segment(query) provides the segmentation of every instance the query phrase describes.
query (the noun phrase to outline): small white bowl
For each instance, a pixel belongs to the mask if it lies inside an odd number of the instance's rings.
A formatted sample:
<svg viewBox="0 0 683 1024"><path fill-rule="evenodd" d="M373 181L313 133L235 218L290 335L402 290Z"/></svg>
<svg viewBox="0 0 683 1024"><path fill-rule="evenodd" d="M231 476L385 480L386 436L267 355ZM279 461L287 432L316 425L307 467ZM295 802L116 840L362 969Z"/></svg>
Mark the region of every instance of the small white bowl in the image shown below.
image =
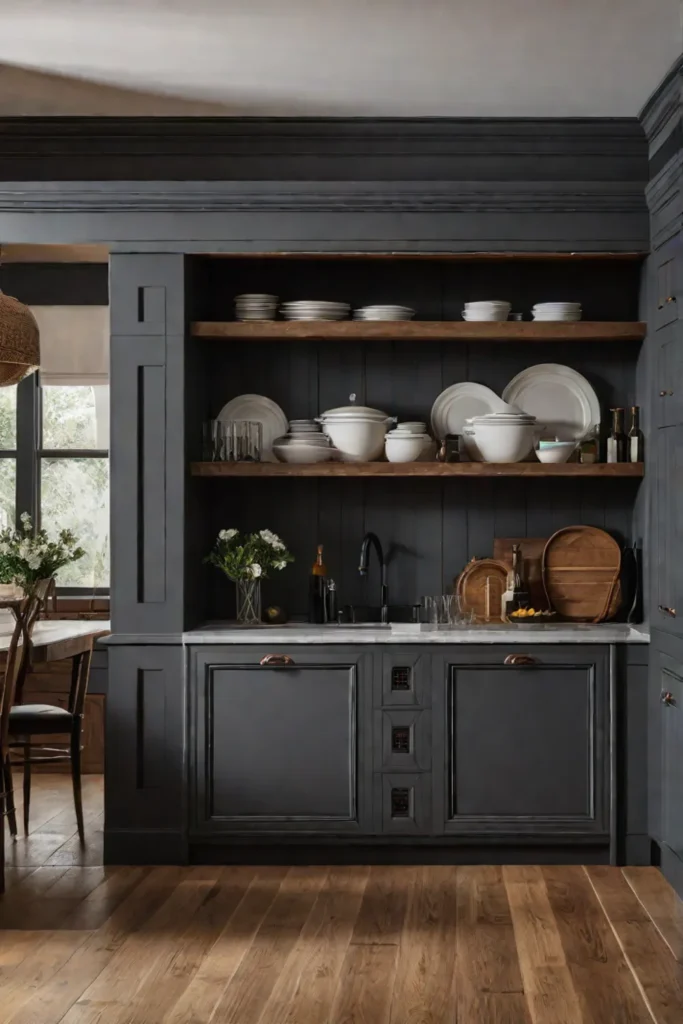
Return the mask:
<svg viewBox="0 0 683 1024"><path fill-rule="evenodd" d="M385 442L385 451L388 462L401 463L417 461L423 454L426 446L431 440L427 435L407 434L402 436L387 436Z"/></svg>
<svg viewBox="0 0 683 1024"><path fill-rule="evenodd" d="M273 444L272 451L280 462L295 464L307 464L324 462L333 459L333 450L330 446L308 445L286 443L281 445Z"/></svg>
<svg viewBox="0 0 683 1024"><path fill-rule="evenodd" d="M559 442L553 445L535 449L536 456L540 462L548 464L559 464L566 463L577 447L577 442Z"/></svg>

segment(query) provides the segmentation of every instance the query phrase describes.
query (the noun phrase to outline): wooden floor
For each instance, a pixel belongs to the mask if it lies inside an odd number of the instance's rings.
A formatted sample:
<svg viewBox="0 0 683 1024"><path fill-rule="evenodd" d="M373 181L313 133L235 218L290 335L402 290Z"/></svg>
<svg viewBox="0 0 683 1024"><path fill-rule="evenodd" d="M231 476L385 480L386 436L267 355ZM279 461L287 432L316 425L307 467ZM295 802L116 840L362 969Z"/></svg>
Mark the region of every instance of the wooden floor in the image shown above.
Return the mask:
<svg viewBox="0 0 683 1024"><path fill-rule="evenodd" d="M683 1023L683 907L655 868L557 867L129 868L105 869L97 865L102 794L99 779L87 779L86 806L92 837L81 867L67 780L45 776L37 787L31 837L9 847L8 893L0 901L0 1024L328 1024L632 1024Z"/></svg>

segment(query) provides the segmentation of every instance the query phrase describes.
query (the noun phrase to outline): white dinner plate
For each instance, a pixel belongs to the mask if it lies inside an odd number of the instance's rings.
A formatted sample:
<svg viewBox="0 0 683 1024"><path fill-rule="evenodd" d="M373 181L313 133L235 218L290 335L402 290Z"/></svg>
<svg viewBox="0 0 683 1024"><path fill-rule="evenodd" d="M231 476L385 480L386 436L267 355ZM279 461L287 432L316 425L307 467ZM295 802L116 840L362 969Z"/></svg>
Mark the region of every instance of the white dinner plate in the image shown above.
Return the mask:
<svg viewBox="0 0 683 1024"><path fill-rule="evenodd" d="M568 366L547 363L532 366L519 373L507 386L503 393L504 400L536 416L538 423L544 426L544 433L552 434L561 440L578 440L599 427L601 417L598 397L589 382L580 374Z"/></svg>
<svg viewBox="0 0 683 1024"><path fill-rule="evenodd" d="M466 420L472 417L495 412L509 412L508 404L493 391L481 384L470 382L461 382L453 385L443 391L437 398L431 410L431 425L434 436L442 440L448 434L461 434Z"/></svg>
<svg viewBox="0 0 683 1024"><path fill-rule="evenodd" d="M250 394L245 394L236 397L227 403L221 410L217 418L223 423L239 420L248 420L262 423L262 442L261 461L268 462L278 462L272 450L273 441L287 433L288 421L282 409L273 401L265 396Z"/></svg>

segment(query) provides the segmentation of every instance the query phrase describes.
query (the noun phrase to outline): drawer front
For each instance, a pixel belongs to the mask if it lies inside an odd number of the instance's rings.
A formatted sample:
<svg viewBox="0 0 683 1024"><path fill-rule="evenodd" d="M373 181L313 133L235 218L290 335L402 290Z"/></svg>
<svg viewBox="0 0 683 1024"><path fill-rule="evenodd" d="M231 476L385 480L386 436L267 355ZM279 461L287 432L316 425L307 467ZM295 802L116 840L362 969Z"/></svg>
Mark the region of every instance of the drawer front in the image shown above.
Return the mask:
<svg viewBox="0 0 683 1024"><path fill-rule="evenodd" d="M375 730L374 735L375 757L375 770L412 771L422 771L431 769L431 711L423 709L386 709L375 711Z"/></svg>
<svg viewBox="0 0 683 1024"><path fill-rule="evenodd" d="M383 834L426 836L430 834L431 814L431 777L428 773L416 774L405 773L397 774L384 773L375 775L374 796L376 833Z"/></svg>
<svg viewBox="0 0 683 1024"><path fill-rule="evenodd" d="M430 657L429 653L415 652L392 652L381 654L381 676L378 681L375 699L375 707L430 706L431 695L429 683Z"/></svg>

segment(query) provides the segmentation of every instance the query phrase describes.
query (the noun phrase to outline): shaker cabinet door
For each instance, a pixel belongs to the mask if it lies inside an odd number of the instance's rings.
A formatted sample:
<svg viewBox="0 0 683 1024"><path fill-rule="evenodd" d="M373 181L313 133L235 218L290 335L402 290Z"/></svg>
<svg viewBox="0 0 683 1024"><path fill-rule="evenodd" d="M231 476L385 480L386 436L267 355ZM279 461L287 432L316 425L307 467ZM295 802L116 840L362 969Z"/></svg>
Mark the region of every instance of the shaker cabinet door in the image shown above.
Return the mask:
<svg viewBox="0 0 683 1024"><path fill-rule="evenodd" d="M655 280L655 290L654 294L655 304L655 328L659 329L679 319L679 306L683 298L680 287L682 251L680 237L678 232L657 249L653 255Z"/></svg>
<svg viewBox="0 0 683 1024"><path fill-rule="evenodd" d="M658 427L683 425L683 322L677 322L665 329L656 337L659 343L654 402L656 413L654 420Z"/></svg>
<svg viewBox="0 0 683 1024"><path fill-rule="evenodd" d="M659 653L661 744L661 842L683 861L683 667L667 656Z"/></svg>
<svg viewBox="0 0 683 1024"><path fill-rule="evenodd" d="M363 749L367 742L364 723L371 715L363 715L359 703L371 699L371 677L350 655L334 656L322 649L312 653L293 649L261 663L268 655L259 650L240 657L225 649L197 652L193 658L194 775L194 828L196 835L229 831L256 832L326 832L359 833L371 827L372 764Z"/></svg>
<svg viewBox="0 0 683 1024"><path fill-rule="evenodd" d="M679 636L683 634L683 561L681 557L683 550L683 426L663 427L657 431L656 479L656 583L657 607L653 610L652 623L654 627Z"/></svg>

